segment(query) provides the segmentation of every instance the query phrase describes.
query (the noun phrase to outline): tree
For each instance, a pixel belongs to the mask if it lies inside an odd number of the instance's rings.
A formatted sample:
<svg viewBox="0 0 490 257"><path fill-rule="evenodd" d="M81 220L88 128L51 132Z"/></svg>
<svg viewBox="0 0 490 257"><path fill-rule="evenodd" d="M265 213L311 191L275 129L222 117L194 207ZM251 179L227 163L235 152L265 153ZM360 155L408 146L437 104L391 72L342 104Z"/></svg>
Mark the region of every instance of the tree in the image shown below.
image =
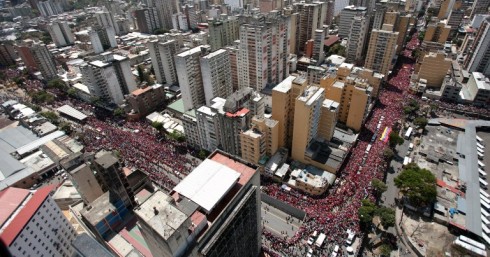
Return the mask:
<svg viewBox="0 0 490 257"><path fill-rule="evenodd" d="M199 159L203 160L206 159L209 154L208 151L207 151L203 149L201 149L198 153L197 155Z"/></svg>
<svg viewBox="0 0 490 257"><path fill-rule="evenodd" d="M436 179L434 175L428 170L419 168L416 164L409 164L394 180L395 184L409 201L411 205L418 207L424 207L430 204L436 200L437 193L436 188Z"/></svg>
<svg viewBox="0 0 490 257"><path fill-rule="evenodd" d="M359 219L362 225L365 227L371 223L375 212L376 211L376 207L374 203L367 199L363 199L365 200L362 200L362 206L359 208L358 213Z"/></svg>
<svg viewBox="0 0 490 257"><path fill-rule="evenodd" d="M70 90L69 88L67 92L68 96L69 96L73 98L75 98L77 95L77 90L74 88L70 88Z"/></svg>
<svg viewBox="0 0 490 257"><path fill-rule="evenodd" d="M169 134L169 137L175 140L180 142L184 142L185 140L185 136L180 132L175 130Z"/></svg>
<svg viewBox="0 0 490 257"><path fill-rule="evenodd" d="M58 78L56 79L51 80L47 83L47 87L50 88L55 88L63 91L67 90L67 87L64 81Z"/></svg>
<svg viewBox="0 0 490 257"><path fill-rule="evenodd" d="M385 207L380 207L375 211L376 215L380 217L381 221L381 223L385 229L386 229L395 225L396 220L395 215L395 210L391 208Z"/></svg>
<svg viewBox="0 0 490 257"><path fill-rule="evenodd" d="M140 81L141 82L145 81L145 79L143 67L142 65L138 65L137 67L138 77Z"/></svg>
<svg viewBox="0 0 490 257"><path fill-rule="evenodd" d="M374 178L373 180L372 178L371 184L376 192L376 194L378 197L387 190L387 185L383 182L380 180L376 178Z"/></svg>
<svg viewBox="0 0 490 257"><path fill-rule="evenodd" d="M421 128L425 128L425 126L426 126L428 122L427 118L423 117L418 117L414 119L414 124L419 127Z"/></svg>
<svg viewBox="0 0 490 257"><path fill-rule="evenodd" d="M425 35L425 31L423 31L418 34L418 39L422 41L424 39Z"/></svg>
<svg viewBox="0 0 490 257"><path fill-rule="evenodd" d="M346 57L345 56L345 47L340 44L341 43L336 43L328 49L328 52L326 56L329 56L334 54L338 55Z"/></svg>
<svg viewBox="0 0 490 257"><path fill-rule="evenodd" d="M31 96L33 104L34 103L39 103L37 104L45 103L49 104L53 102L54 102L54 96L51 94L45 91L32 91L28 93Z"/></svg>
<svg viewBox="0 0 490 257"><path fill-rule="evenodd" d="M113 113L114 116L119 117L121 118L125 116L125 112L124 109L120 108L116 108Z"/></svg>
<svg viewBox="0 0 490 257"><path fill-rule="evenodd" d="M72 128L70 123L66 122L61 122L59 125L60 130L64 131L67 134L71 134L72 132Z"/></svg>
<svg viewBox="0 0 490 257"><path fill-rule="evenodd" d="M389 143L391 147L395 147L396 145L400 145L404 143L404 139L398 135L399 134L395 132L391 132L389 136Z"/></svg>
<svg viewBox="0 0 490 257"><path fill-rule="evenodd" d="M394 156L394 151L392 149L388 148L386 148L383 152L383 156L386 161L387 161L391 160Z"/></svg>
<svg viewBox="0 0 490 257"><path fill-rule="evenodd" d="M382 244L379 249L380 249L380 252L379 252L381 256L385 257L389 257L391 255L392 249L390 245L388 244Z"/></svg>
<svg viewBox="0 0 490 257"><path fill-rule="evenodd" d="M49 111L44 111L46 112L41 112L40 115L44 117L50 121L50 122L54 124L58 124L59 118L59 117L55 112Z"/></svg>
<svg viewBox="0 0 490 257"><path fill-rule="evenodd" d="M153 123L152 121L152 125L151 123L152 127L154 127L156 130L161 131L163 128L163 123L155 121Z"/></svg>

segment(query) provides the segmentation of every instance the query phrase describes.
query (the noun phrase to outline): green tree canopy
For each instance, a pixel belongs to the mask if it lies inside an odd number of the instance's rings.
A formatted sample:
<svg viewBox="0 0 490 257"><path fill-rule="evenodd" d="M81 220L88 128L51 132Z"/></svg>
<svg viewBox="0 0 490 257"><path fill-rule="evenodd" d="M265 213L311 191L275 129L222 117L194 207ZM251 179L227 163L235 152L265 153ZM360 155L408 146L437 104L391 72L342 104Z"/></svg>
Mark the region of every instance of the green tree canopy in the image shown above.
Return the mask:
<svg viewBox="0 0 490 257"><path fill-rule="evenodd" d="M54 112L50 111L44 111L46 112L41 112L40 115L41 115L47 119L52 123L54 124L58 124L59 120L59 116Z"/></svg>
<svg viewBox="0 0 490 257"><path fill-rule="evenodd" d="M376 210L376 207L374 203L369 200L365 199L363 200L362 201L362 206L359 208L358 213L359 218L362 225L365 226L371 223Z"/></svg>
<svg viewBox="0 0 490 257"><path fill-rule="evenodd" d="M387 185L382 181L376 178L374 178L373 180L372 178L371 184L376 192L376 193L378 196L385 192L387 189Z"/></svg>
<svg viewBox="0 0 490 257"><path fill-rule="evenodd" d="M395 154L393 150L389 148L386 148L383 152L383 156L385 160L389 161L390 160L394 157L394 153Z"/></svg>
<svg viewBox="0 0 490 257"><path fill-rule="evenodd" d="M152 125L151 123L152 127L153 127L159 131L161 131L163 128L163 123L155 121L153 123L152 121Z"/></svg>
<svg viewBox="0 0 490 257"><path fill-rule="evenodd" d="M63 91L67 90L67 86L64 81L58 78L51 80L47 83L47 87L50 88L56 88Z"/></svg>
<svg viewBox="0 0 490 257"><path fill-rule="evenodd" d="M379 207L375 212L376 215L380 217L381 221L381 223L385 229L386 229L395 225L396 220L395 215L395 210L391 208L385 207Z"/></svg>
<svg viewBox="0 0 490 257"><path fill-rule="evenodd" d="M113 115L117 117L123 117L125 116L125 112L124 109L120 108L118 108L114 110Z"/></svg>
<svg viewBox="0 0 490 257"><path fill-rule="evenodd" d="M418 117L414 119L413 123L417 126L421 128L425 128L425 127L428 123L428 122L427 118L423 117Z"/></svg>
<svg viewBox="0 0 490 257"><path fill-rule="evenodd" d="M436 179L434 175L428 170L419 168L416 164L408 164L399 176L394 179L395 184L400 190L408 199L410 203L414 206L420 207L424 207L436 200L437 193L436 188Z"/></svg>
<svg viewBox="0 0 490 257"><path fill-rule="evenodd" d="M391 132L389 136L389 143L391 147L395 147L396 145L400 145L404 143L404 139L398 135L399 134L395 132Z"/></svg>
<svg viewBox="0 0 490 257"><path fill-rule="evenodd" d="M380 252L379 252L382 257L389 257L391 255L392 249L390 245L388 244L382 244L379 249L380 249Z"/></svg>
<svg viewBox="0 0 490 257"><path fill-rule="evenodd" d="M33 103L35 103L39 104L44 103L50 104L50 103L54 102L54 96L51 94L45 91L32 91L28 93L31 97Z"/></svg>

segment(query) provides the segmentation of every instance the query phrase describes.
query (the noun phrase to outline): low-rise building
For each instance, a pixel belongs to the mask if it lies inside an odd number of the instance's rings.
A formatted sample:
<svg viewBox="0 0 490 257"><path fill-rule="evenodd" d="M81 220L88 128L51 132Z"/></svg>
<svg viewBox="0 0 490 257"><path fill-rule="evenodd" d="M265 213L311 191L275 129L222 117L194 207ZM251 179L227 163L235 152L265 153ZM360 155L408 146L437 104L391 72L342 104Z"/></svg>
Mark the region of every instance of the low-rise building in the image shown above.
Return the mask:
<svg viewBox="0 0 490 257"><path fill-rule="evenodd" d="M154 111L165 103L165 92L164 87L160 84L155 84L155 85L144 87L146 88L140 88L135 90L125 97L127 101L131 110L128 115L132 118L137 119L147 116L150 113Z"/></svg>

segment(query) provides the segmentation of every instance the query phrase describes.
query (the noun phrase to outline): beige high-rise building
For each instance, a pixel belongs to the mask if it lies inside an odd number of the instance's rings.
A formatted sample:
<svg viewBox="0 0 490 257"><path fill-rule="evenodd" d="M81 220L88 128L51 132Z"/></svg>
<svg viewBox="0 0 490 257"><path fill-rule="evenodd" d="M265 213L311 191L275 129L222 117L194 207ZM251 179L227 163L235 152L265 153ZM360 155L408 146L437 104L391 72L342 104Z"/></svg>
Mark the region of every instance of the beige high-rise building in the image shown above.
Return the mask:
<svg viewBox="0 0 490 257"><path fill-rule="evenodd" d="M424 41L434 42L438 43L443 44L446 42L448 37L450 33L451 27L447 25L445 21L441 21L437 22L431 22L431 23L427 25L427 28L425 32Z"/></svg>
<svg viewBox="0 0 490 257"><path fill-rule="evenodd" d="M247 161L251 163L258 164L261 159L266 156L270 157L277 151L278 147L278 131L279 127L278 125L278 121L260 116L253 116L251 123L251 127L249 130L245 131L240 134L241 146L241 150L242 158Z"/></svg>
<svg viewBox="0 0 490 257"><path fill-rule="evenodd" d="M381 30L376 29L372 30L367 53L366 58L365 67L372 70L380 73L387 76L392 67L392 61L395 54L396 53L397 43L399 33L393 31L393 26L391 25L384 24Z"/></svg>
<svg viewBox="0 0 490 257"><path fill-rule="evenodd" d="M321 162L313 156L317 153L309 147L318 141L323 142L330 140L337 121L336 117L338 103L334 103L330 100L325 100L325 89L317 86L308 86L295 100L294 116L295 118L294 123L291 152L292 159L332 172L336 172L336 167L333 167L326 162ZM325 139L325 136L330 137Z"/></svg>
<svg viewBox="0 0 490 257"><path fill-rule="evenodd" d="M427 87L439 89L441 87L445 77L451 67L452 61L450 58L446 58L445 54L442 52L437 53L431 52L424 56L420 66L420 70L418 73L418 79L423 79L427 80Z"/></svg>
<svg viewBox="0 0 490 257"><path fill-rule="evenodd" d="M320 86L325 89L325 98L339 103L338 121L342 123L356 131L360 130L368 114L371 107L371 100L373 88L370 84L380 84L382 80L382 75L366 69L354 68L352 64L342 64L339 68L336 74L330 74L324 77L320 82Z"/></svg>
<svg viewBox="0 0 490 257"><path fill-rule="evenodd" d="M178 82L177 74L174 60L174 56L178 53L183 44L180 38L180 35L160 35L155 38L148 41L147 45L151 59L155 74L156 79L158 83L171 85Z"/></svg>
<svg viewBox="0 0 490 257"><path fill-rule="evenodd" d="M297 96L301 94L304 89L307 85L307 81L306 78L300 77L290 76L272 89L272 119L279 121L278 138L278 147L283 147L290 148L291 146L294 122L294 116L295 100Z"/></svg>

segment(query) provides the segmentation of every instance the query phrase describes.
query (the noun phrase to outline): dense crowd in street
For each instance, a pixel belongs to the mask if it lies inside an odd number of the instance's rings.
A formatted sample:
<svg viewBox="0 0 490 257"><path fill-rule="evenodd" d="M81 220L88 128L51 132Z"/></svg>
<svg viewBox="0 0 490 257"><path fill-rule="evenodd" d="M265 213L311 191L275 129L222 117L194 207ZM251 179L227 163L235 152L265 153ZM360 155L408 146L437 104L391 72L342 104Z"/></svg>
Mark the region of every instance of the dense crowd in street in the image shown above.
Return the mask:
<svg viewBox="0 0 490 257"><path fill-rule="evenodd" d="M267 239L272 242L271 248L289 256L298 255L291 250L304 244L305 240L315 231L324 232L327 236L327 246L323 249L318 249L322 257L330 254L335 245L343 246L347 235L347 230L349 229L360 235L360 230L358 212L362 200L368 198L375 201L370 183L373 178L382 179L387 165L383 158L382 153L388 145L379 139L382 130L386 127L391 127L401 119L403 103L409 100L407 93L414 61L411 57L411 51L418 45L417 34L412 39L407 45L407 49L400 55L398 65L390 76L388 84L379 96L379 101L365 125L359 136L357 144L351 150L351 156L346 161L339 173L339 182L330 189L328 195L322 198L304 197L304 195L293 190L288 192L281 189L280 185L269 182L264 183L264 191L269 195L279 199L307 212L307 218L305 224L295 236L287 240L280 238L275 235L266 233ZM369 154L364 154L369 143L371 147ZM377 125L381 123L381 130Z"/></svg>

